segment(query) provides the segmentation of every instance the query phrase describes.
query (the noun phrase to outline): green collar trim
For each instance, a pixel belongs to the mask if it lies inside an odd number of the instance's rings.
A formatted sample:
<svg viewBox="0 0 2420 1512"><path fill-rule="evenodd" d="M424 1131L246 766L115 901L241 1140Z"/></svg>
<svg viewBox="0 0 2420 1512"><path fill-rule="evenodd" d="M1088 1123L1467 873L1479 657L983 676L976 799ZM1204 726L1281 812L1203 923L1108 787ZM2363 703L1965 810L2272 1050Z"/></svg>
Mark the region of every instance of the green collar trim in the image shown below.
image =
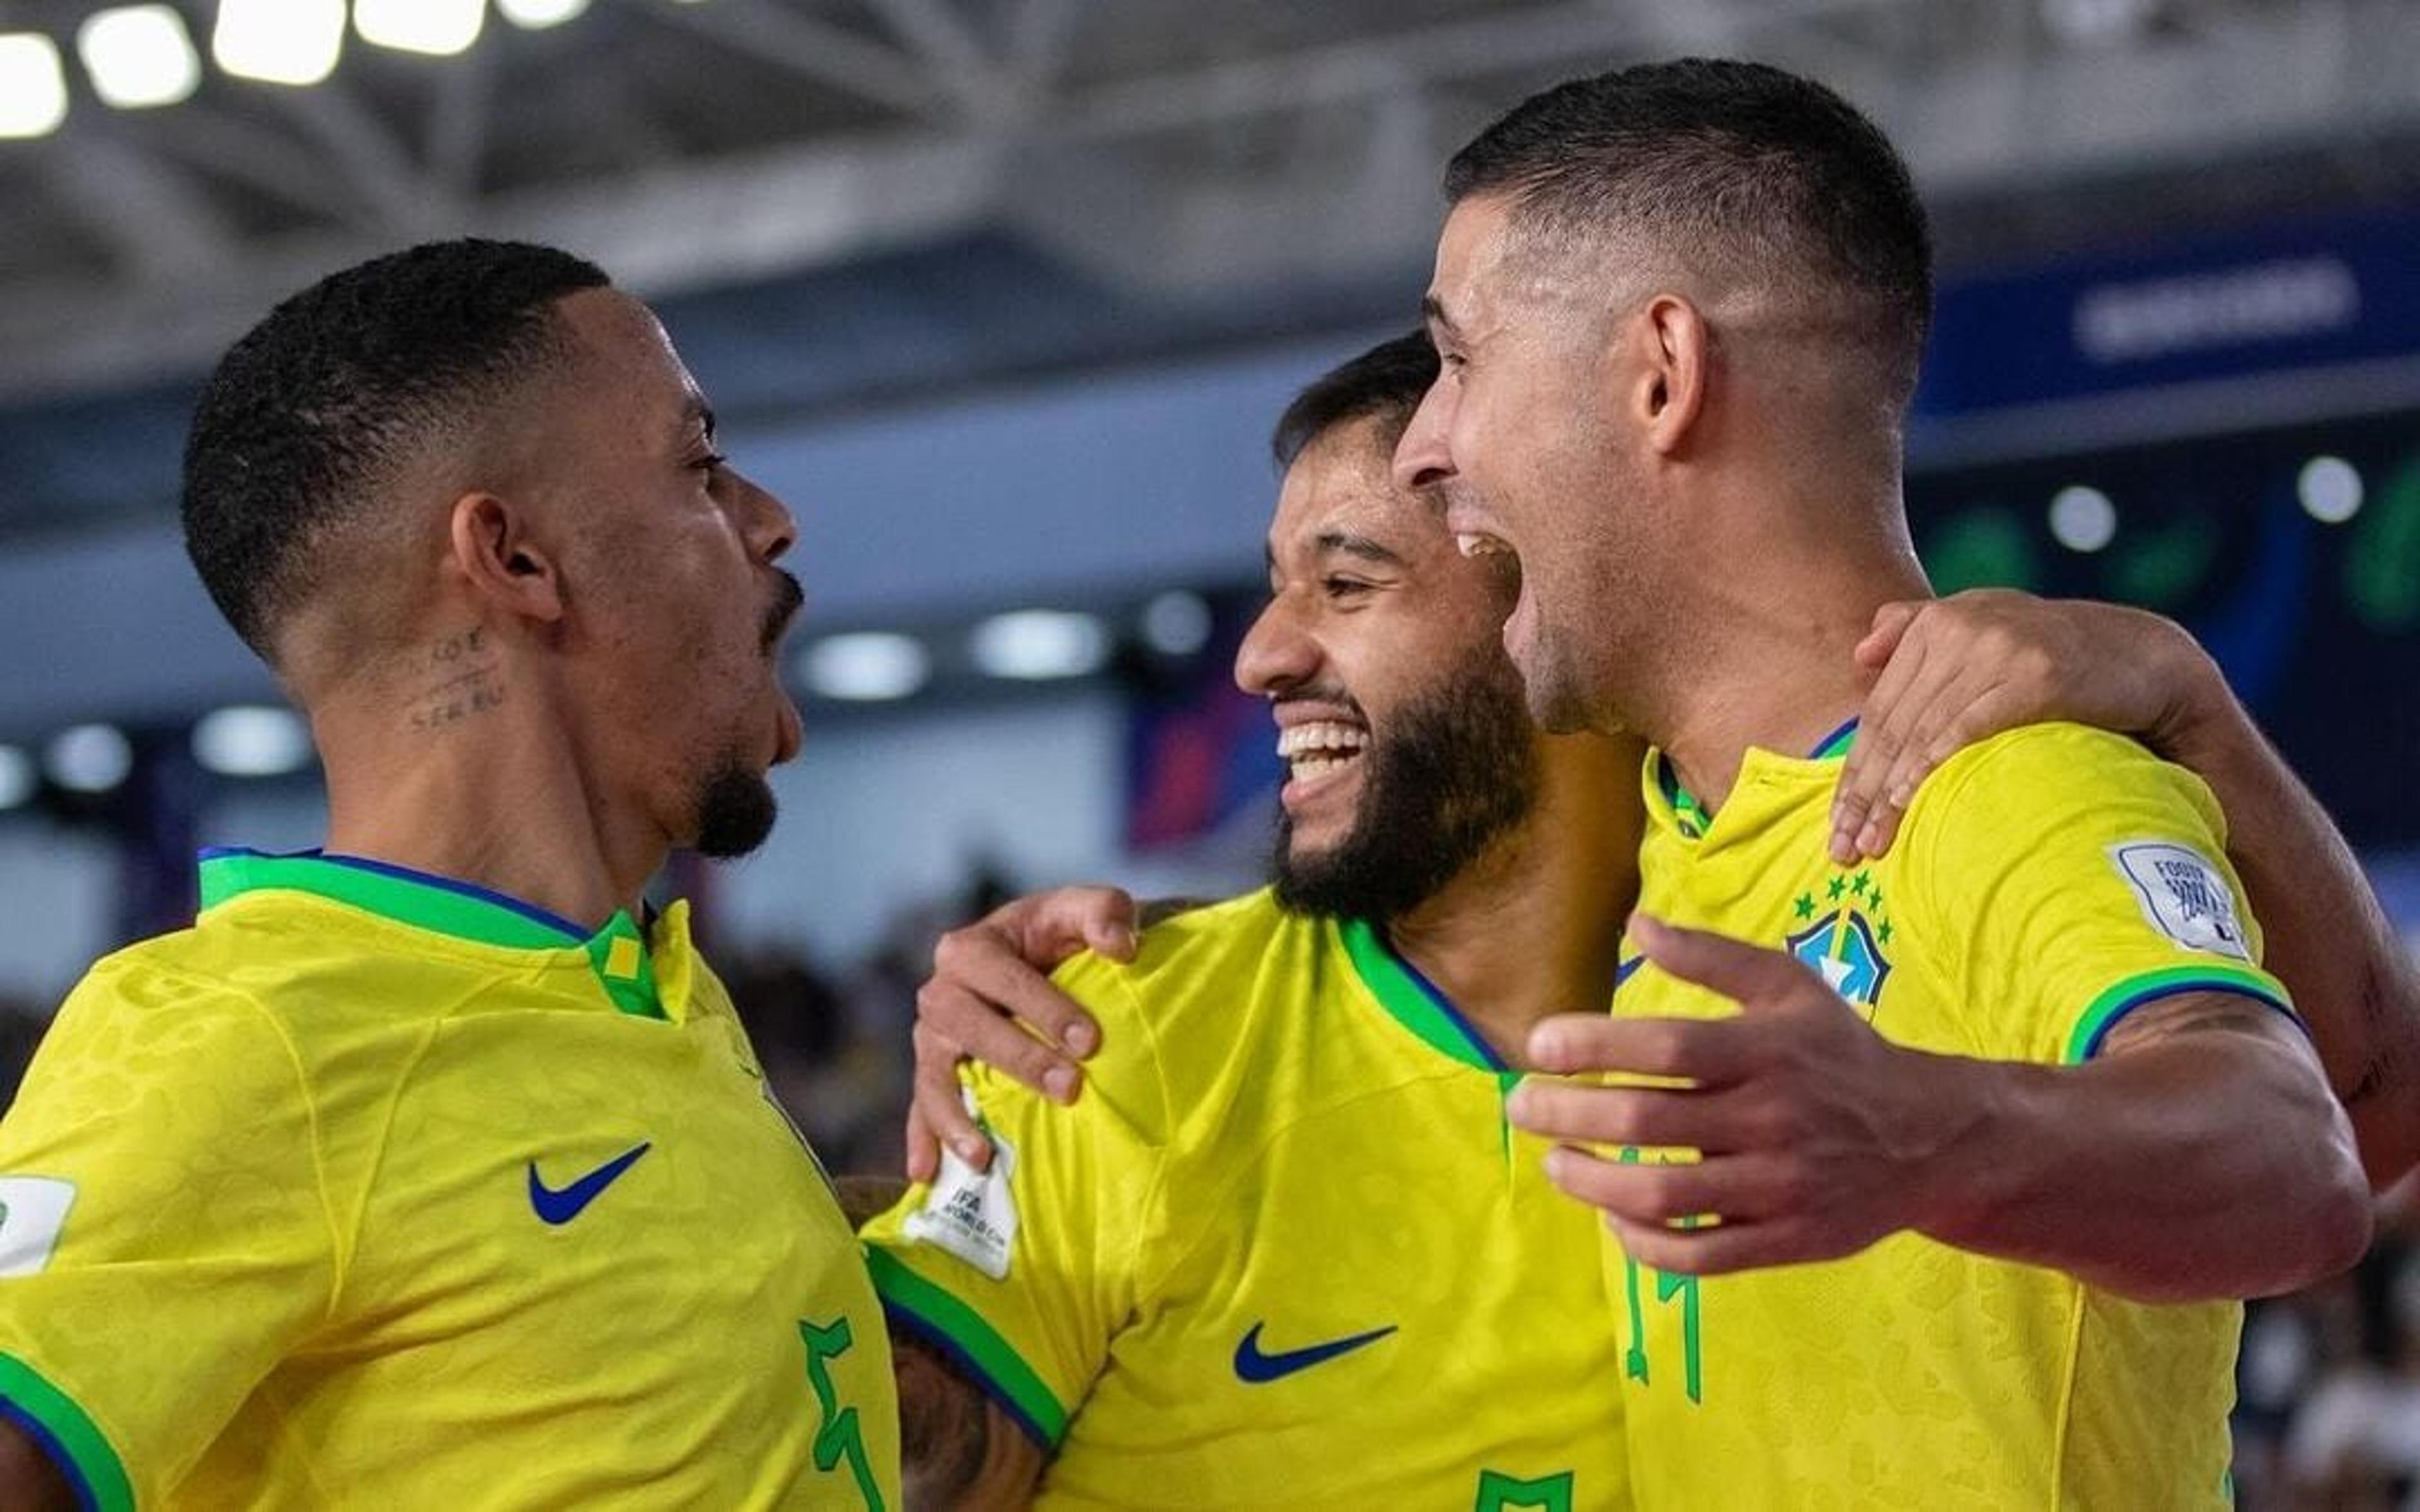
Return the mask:
<svg viewBox="0 0 2420 1512"><path fill-rule="evenodd" d="M1676 826L1685 840L1702 839L1713 822L1713 814L1696 795L1684 789L1668 754L1657 748L1650 756L1657 789L1673 816ZM1854 743L1860 721L1853 717L1816 745L1805 759L1815 762L1844 760Z"/></svg>
<svg viewBox="0 0 2420 1512"><path fill-rule="evenodd" d="M1425 1043L1455 1061L1503 1076L1512 1072L1482 1037L1433 983L1396 952L1378 928L1367 920L1351 919L1339 923L1340 935L1357 975L1387 1012Z"/></svg>
<svg viewBox="0 0 2420 1512"><path fill-rule="evenodd" d="M278 856L244 848L205 850L200 860L200 901L204 911L251 890L292 890L312 894L410 926L476 944L526 950L582 949L616 1010L639 1016L663 1019L653 959L645 936L626 911L618 911L593 935L563 917L500 892L385 862L312 852Z"/></svg>

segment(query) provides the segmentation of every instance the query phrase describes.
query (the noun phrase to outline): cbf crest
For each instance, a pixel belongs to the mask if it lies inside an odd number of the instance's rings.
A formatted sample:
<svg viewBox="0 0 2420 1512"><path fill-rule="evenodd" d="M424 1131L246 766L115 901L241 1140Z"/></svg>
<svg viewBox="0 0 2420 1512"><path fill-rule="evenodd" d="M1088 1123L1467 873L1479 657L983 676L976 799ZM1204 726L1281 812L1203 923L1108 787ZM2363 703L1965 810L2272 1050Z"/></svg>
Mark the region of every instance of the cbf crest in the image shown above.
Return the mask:
<svg viewBox="0 0 2420 1512"><path fill-rule="evenodd" d="M1869 868L1853 872L1834 872L1820 886L1801 894L1792 904L1793 918L1804 924L1786 937L1786 948L1793 956L1816 969L1834 991L1870 1022L1892 967L1889 953L1895 929L1887 915L1882 889Z"/></svg>

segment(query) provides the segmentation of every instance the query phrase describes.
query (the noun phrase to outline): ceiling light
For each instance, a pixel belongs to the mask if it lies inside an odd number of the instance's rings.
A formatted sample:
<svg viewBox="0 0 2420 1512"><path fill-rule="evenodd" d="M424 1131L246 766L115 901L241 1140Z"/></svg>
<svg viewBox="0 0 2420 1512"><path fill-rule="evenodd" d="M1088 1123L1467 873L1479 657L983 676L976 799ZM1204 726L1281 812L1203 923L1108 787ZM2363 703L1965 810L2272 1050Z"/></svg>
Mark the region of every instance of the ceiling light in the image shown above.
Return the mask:
<svg viewBox="0 0 2420 1512"><path fill-rule="evenodd" d="M132 749L124 733L108 724L88 724L70 728L54 736L46 748L43 764L54 783L73 792L95 794L108 792L122 783L132 769Z"/></svg>
<svg viewBox="0 0 2420 1512"><path fill-rule="evenodd" d="M263 777L282 775L302 769L310 763L314 752L308 729L298 715L282 707L240 705L217 710L196 722L191 741L194 759L207 770L231 777Z"/></svg>
<svg viewBox="0 0 2420 1512"><path fill-rule="evenodd" d="M316 85L331 75L340 55L345 20L344 0L221 0L211 43L213 57L226 72L239 77L294 85Z"/></svg>
<svg viewBox="0 0 2420 1512"><path fill-rule="evenodd" d="M1099 671L1107 662L1110 647L1109 633L1098 619L1089 614L1046 609L1031 609L1000 614L979 624L972 633L970 648L976 668L990 676L1021 680L1044 680L1080 677Z"/></svg>
<svg viewBox="0 0 2420 1512"><path fill-rule="evenodd" d="M2053 499L2048 517L2054 538L2071 549L2085 553L2097 552L2110 544L2118 529L2118 512L2109 496L2098 489L2080 485L2062 488Z"/></svg>
<svg viewBox="0 0 2420 1512"><path fill-rule="evenodd" d="M2360 511L2366 496L2361 473L2349 462L2330 455L2312 457L2302 469L2297 481L2298 497L2304 510L2314 518L2325 523L2335 524L2350 520Z"/></svg>
<svg viewBox="0 0 2420 1512"><path fill-rule="evenodd" d="M23 749L12 746L0 745L0 811L19 807L32 797L37 786L36 769L32 760Z"/></svg>
<svg viewBox="0 0 2420 1512"><path fill-rule="evenodd" d="M66 81L57 47L49 37L36 33L0 34L0 138L32 139L49 134L64 120L69 106Z"/></svg>
<svg viewBox="0 0 2420 1512"><path fill-rule="evenodd" d="M577 18L588 8L590 0L498 0L498 9L506 21L525 29L541 29L561 24Z"/></svg>
<svg viewBox="0 0 2420 1512"><path fill-rule="evenodd" d="M356 31L366 41L393 49L431 55L456 55L465 51L477 39L484 19L487 0L354 0L353 18Z"/></svg>
<svg viewBox="0 0 2420 1512"><path fill-rule="evenodd" d="M177 104L193 94L200 80L200 62L180 14L164 3L116 7L96 12L78 28L77 49L96 93L104 103L122 110Z"/></svg>
<svg viewBox="0 0 2420 1512"><path fill-rule="evenodd" d="M1144 640L1154 650L1170 656L1187 656L1200 652L1209 640L1213 627L1213 614L1210 606L1200 594L1177 589L1156 595L1144 608L1141 624Z"/></svg>
<svg viewBox="0 0 2420 1512"><path fill-rule="evenodd" d="M828 699L855 702L880 702L907 698L920 689L930 677L930 657L923 645L909 636L887 632L859 632L828 636L809 645L803 659L803 676L812 692Z"/></svg>

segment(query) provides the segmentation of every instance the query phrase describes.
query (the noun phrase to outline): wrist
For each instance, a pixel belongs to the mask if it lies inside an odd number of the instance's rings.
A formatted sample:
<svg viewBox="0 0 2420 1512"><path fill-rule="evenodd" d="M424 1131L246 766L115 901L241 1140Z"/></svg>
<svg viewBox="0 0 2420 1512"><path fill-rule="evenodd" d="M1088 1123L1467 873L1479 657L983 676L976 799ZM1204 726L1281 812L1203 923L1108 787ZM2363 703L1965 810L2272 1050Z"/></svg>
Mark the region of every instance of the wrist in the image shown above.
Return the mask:
<svg viewBox="0 0 2420 1512"><path fill-rule="evenodd" d="M2009 1064L1956 1057L1908 1052L1922 1068L1921 1114L1914 1128L1907 1187L1915 1209L1908 1227L1938 1242L1970 1249L2002 1206L2024 1146L2008 1134L2017 1097Z"/></svg>

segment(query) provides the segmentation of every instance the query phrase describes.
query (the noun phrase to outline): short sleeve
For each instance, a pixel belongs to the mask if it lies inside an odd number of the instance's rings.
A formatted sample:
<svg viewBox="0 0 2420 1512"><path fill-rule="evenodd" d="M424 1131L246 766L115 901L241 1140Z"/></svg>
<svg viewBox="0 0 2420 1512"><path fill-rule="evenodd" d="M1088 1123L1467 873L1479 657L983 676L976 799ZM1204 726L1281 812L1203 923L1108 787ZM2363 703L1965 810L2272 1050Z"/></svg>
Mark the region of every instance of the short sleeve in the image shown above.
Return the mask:
<svg viewBox="0 0 2420 1512"><path fill-rule="evenodd" d="M2246 995L2293 1016L2283 984L2261 968L2258 929L2226 855L2224 818L2201 779L2117 735L2071 724L2022 728L1960 753L1920 789L1903 828L1900 896L1918 899L1926 955L1945 967L1943 987L1980 1053L1997 1058L2071 1064L2090 1057L2124 1015L2162 998L2196 991Z"/></svg>
<svg viewBox="0 0 2420 1512"><path fill-rule="evenodd" d="M1062 968L1054 981L1103 1025L1102 1049L1086 1064L1083 1088L1073 1106L1062 1106L986 1067L973 1067L965 1079L971 1107L994 1144L992 1169L977 1174L945 1150L943 1172L933 1184L916 1187L862 1230L876 1288L892 1322L941 1350L965 1370L1047 1451L1056 1449L1073 1412L1105 1366L1112 1339L1134 1313L1138 1274L1160 1197L1168 1109L1154 1044L1122 966L1086 955Z"/></svg>
<svg viewBox="0 0 2420 1512"><path fill-rule="evenodd" d="M0 1410L42 1444L85 1491L85 1505L111 1508L155 1501L180 1480L294 1342L326 1317L335 1288L333 1231L318 1174L309 1096L286 1039L257 1006L223 991L104 963L77 988L56 1018L0 1129Z"/></svg>

